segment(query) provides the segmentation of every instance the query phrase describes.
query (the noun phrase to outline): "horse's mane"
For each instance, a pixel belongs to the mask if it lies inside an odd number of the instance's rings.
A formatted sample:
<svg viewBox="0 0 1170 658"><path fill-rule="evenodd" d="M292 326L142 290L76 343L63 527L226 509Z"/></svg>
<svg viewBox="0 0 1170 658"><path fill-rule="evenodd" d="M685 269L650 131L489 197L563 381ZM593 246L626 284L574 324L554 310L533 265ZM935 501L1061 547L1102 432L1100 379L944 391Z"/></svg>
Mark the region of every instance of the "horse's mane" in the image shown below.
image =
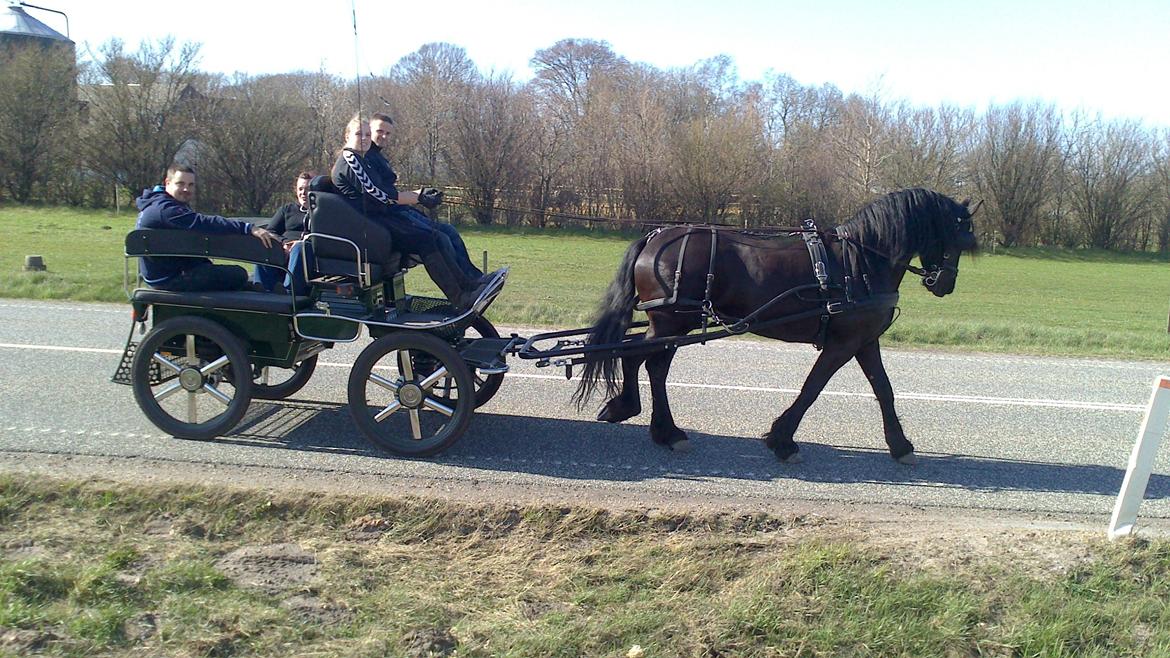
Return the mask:
<svg viewBox="0 0 1170 658"><path fill-rule="evenodd" d="M905 258L921 249L923 245L934 239L943 239L944 223L958 217L970 217L967 209L946 195L923 188L910 188L889 193L864 207L841 226L849 235L863 243L878 246L896 258Z"/></svg>

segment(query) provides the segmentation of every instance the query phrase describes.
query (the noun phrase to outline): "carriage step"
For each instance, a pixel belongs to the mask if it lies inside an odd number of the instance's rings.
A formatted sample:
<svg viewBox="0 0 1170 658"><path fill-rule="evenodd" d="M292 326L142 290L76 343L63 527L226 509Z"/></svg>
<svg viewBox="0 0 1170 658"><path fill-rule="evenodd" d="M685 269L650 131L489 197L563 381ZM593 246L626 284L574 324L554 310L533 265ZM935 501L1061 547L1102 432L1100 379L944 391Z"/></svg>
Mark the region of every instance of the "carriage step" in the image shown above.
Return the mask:
<svg viewBox="0 0 1170 658"><path fill-rule="evenodd" d="M135 354L139 345L137 341L129 341L126 346L121 359L115 373L110 380L113 383L124 385L132 385L132 365ZM151 385L156 385L162 382L162 374L158 363L152 362L149 367L149 376Z"/></svg>
<svg viewBox="0 0 1170 658"><path fill-rule="evenodd" d="M473 341L461 351L461 355L468 365L484 374L497 374L509 371L504 355L513 342L511 338L481 338Z"/></svg>

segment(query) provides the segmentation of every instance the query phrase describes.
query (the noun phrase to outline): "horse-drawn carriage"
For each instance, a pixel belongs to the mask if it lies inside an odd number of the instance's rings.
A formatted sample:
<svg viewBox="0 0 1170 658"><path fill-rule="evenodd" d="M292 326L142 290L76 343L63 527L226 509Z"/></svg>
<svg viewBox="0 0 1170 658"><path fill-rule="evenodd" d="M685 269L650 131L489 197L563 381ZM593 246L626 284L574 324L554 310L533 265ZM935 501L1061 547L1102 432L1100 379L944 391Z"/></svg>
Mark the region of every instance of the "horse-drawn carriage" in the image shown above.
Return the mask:
<svg viewBox="0 0 1170 658"><path fill-rule="evenodd" d="M882 410L886 441L892 458L909 463L915 458L894 411L893 391L881 361L877 340L895 319L899 284L907 271L920 275L930 291L940 298L954 290L960 253L976 248L968 206L929 190L902 190L877 200L835 229L796 228L804 240L779 244L769 238L702 225L658 229L632 244L602 304L597 324L590 328L502 338L482 313L502 291L508 272L503 271L467 310L458 314L446 300L407 295L403 284L405 256L391 251L389 235L355 211L339 196L319 188L309 194L309 294L303 296L249 292L179 293L139 288L131 293L136 327L154 326L138 343L132 331L115 381L131 384L140 407L158 428L179 437L208 438L228 432L242 419L251 398L280 399L293 394L309 380L319 354L337 343L359 340L363 327L374 340L356 357L347 382L348 409L360 431L376 446L404 456L432 456L454 443L466 429L474 409L496 394L512 355L545 366L584 366L578 401L602 386L609 397L597 419L617 423L641 413L637 371L646 364L654 406L649 430L653 441L676 450L686 446L687 436L675 425L666 396L666 375L677 347L749 332L786 341L812 343L822 350L795 402L773 423L765 442L782 461L800 458L793 437L805 412L837 369L855 357L869 380ZM213 236L176 231L134 231L126 239L126 257L203 255L285 268L283 252L245 236ZM647 323L631 323L635 307L647 312ZM279 384L268 381L273 372L284 374ZM909 264L916 255L923 267Z"/></svg>
<svg viewBox="0 0 1170 658"><path fill-rule="evenodd" d="M482 313L503 290L508 270L499 272L468 309L458 313L447 300L406 294L404 282L409 255L395 252L388 232L363 217L321 179L309 196L306 242L313 247L300 252L309 290L269 293L251 291L173 292L136 286L130 293L134 324L114 381L131 385L138 405L155 426L177 437L203 439L225 434L239 424L253 398L280 400L295 394L310 380L320 354L336 344L357 341L365 332L374 340L360 353L350 372L347 389L348 405L357 427L375 445L400 455L427 456L444 450L464 433L474 408L494 396L508 367L503 359L513 340L501 337ZM290 270L283 250L278 244L267 248L248 235L213 235L184 231L135 230L125 237L128 289L130 260L149 256L210 257ZM134 328L144 331L148 322L152 328L136 342Z"/></svg>

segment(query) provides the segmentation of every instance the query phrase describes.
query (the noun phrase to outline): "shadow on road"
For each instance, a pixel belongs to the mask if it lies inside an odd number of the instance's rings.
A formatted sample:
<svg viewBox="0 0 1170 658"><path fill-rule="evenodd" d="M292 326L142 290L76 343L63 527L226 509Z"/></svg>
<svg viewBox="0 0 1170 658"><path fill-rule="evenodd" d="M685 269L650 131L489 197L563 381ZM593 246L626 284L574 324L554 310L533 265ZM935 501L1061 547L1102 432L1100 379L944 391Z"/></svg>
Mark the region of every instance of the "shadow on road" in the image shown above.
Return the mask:
<svg viewBox="0 0 1170 658"><path fill-rule="evenodd" d="M661 478L677 479L714 477L752 481L793 480L821 483L927 486L991 492L1010 491L1116 495L1125 471L1111 466L1000 459L969 455L920 453L917 466L904 466L893 461L884 450L801 442L804 463L793 465L779 464L760 439L691 433L692 452L677 455L651 443L644 425L611 425L575 420L523 417L477 412L466 435L447 451L429 461L469 468L564 478L627 482ZM254 402L248 416L237 430L215 442L400 460L369 445L355 428L344 405L286 401L281 403ZM1146 499L1170 498L1170 477L1155 474L1150 478Z"/></svg>

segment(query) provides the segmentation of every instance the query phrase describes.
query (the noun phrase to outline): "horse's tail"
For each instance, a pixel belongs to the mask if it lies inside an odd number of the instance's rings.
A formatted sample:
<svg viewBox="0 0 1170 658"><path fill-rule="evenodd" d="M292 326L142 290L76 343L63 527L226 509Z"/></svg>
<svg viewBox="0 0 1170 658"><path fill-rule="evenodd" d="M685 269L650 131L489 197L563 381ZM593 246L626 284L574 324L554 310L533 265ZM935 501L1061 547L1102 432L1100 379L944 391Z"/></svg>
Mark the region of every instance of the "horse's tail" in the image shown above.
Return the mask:
<svg viewBox="0 0 1170 658"><path fill-rule="evenodd" d="M630 245L620 265L599 306L597 319L587 338L587 345L604 345L620 343L628 330L637 298L634 285L634 265L640 253L654 233L650 233ZM603 380L606 397L616 396L619 387L618 382L619 358L591 360L585 364L579 385L572 399L579 409L590 399Z"/></svg>

